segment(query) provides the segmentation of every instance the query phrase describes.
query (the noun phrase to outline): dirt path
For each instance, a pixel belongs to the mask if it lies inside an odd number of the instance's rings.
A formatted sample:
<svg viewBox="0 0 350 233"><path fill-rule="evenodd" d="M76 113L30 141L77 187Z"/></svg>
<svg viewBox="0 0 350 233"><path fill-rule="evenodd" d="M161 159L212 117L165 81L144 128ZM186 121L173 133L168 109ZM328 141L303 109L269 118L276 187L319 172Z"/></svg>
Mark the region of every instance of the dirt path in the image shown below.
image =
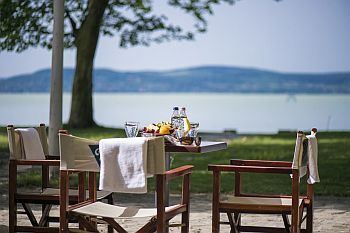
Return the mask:
<svg viewBox="0 0 350 233"><path fill-rule="evenodd" d="M350 232L350 198L318 197L317 196L315 204L314 232L331 233ZM207 232L211 232L211 196L207 194L193 194L191 200L190 232L194 233ZM272 226L283 226L282 219L280 216L268 215L259 216L251 215L247 215L242 218L243 223L248 223L254 225L262 224ZM141 197L137 195L127 197L123 195L118 198L117 202L126 205L132 204L137 205L148 203L152 206L154 195L149 195ZM8 214L7 203L0 202L0 232L4 233L8 232ZM133 232L140 226L145 223L146 219L141 219L136 222L126 220L122 222L122 226L126 227L128 231ZM30 224L22 215L19 219L20 224ZM225 225L222 225L221 232L229 232L229 227ZM171 228L170 232L180 232L179 228ZM40 215L40 210L38 209L33 212L37 215ZM172 196L172 201L173 203L179 196ZM180 222L179 216L171 222ZM102 232L106 232L106 229L101 228ZM54 215L58 214L57 209L56 208ZM221 219L225 219L224 215Z"/></svg>

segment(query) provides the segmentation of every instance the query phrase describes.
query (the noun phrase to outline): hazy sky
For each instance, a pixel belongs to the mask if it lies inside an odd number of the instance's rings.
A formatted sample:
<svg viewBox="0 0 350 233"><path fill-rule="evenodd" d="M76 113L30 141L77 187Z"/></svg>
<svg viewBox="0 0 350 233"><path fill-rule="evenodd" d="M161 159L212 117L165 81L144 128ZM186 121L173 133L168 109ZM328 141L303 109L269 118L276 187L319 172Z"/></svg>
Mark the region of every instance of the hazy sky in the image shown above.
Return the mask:
<svg viewBox="0 0 350 233"><path fill-rule="evenodd" d="M284 0L280 2L269 0L242 0L231 6L224 4L215 8L215 15L209 18L209 25L208 32L197 36L195 41L170 42L161 44L154 44L149 47L137 47L126 49L121 49L117 47L118 38L100 38L97 53L95 59L95 67L102 67L117 70L161 70L203 65L228 65L260 68L286 72L317 72L350 71L350 0ZM33 72L39 69L50 67L51 63L51 51L37 48L18 54L14 52L0 52L0 78L23 73ZM75 63L75 50L65 50L64 61L65 67L73 67ZM185 16L180 16L175 12L171 10L170 15L174 22L187 23L191 19ZM159 6L159 10L165 11L164 6Z"/></svg>

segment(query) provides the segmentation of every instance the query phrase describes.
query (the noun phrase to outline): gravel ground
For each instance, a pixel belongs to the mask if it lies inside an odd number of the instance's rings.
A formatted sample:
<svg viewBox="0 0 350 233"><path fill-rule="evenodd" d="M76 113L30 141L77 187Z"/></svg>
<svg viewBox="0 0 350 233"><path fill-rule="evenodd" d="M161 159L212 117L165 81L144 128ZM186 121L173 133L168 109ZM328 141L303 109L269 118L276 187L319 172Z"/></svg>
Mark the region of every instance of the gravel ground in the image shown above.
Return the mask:
<svg viewBox="0 0 350 233"><path fill-rule="evenodd" d="M316 197L315 205L314 232L318 232L329 233L333 232L337 233L346 232L350 232L350 198L324 197ZM193 194L191 198L190 232L196 233L203 232L211 232L211 196L207 194ZM272 215L243 215L242 222L251 224L252 225L257 225L261 224L269 226L283 226L282 218L280 216ZM140 205L145 203L149 203L148 206L153 205L154 197L153 195L142 195L142 197L138 195L120 196L120 195L115 198L116 202L125 205ZM0 232L3 233L8 232L8 212L7 203L0 202ZM136 221L125 220L120 224L130 232L134 232L137 228L145 223L148 219L140 219ZM28 220L24 216L20 216L18 220L21 224L29 224ZM221 232L229 232L229 227L225 225L222 225ZM177 196L171 196L171 202L175 203L179 197ZM180 228L171 228L169 232L180 232ZM172 220L173 223L180 222L180 218L178 217ZM34 212L36 215L40 215L39 206ZM101 232L106 232L106 228L101 228ZM56 208L53 215L58 213ZM225 219L226 215L221 218Z"/></svg>

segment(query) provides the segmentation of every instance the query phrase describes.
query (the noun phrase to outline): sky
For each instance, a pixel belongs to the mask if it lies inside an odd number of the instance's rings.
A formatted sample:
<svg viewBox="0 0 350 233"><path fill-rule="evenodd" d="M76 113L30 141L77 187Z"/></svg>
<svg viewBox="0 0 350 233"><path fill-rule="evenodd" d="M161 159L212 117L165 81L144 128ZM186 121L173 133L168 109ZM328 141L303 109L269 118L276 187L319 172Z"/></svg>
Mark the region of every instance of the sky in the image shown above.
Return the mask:
<svg viewBox="0 0 350 233"><path fill-rule="evenodd" d="M310 73L339 72L350 71L350 0L285 0L278 2L271 0L243 0L237 2L232 6L224 4L214 8L215 15L208 17L208 33L197 35L195 41L173 41L160 44L153 44L148 47L136 47L124 49L118 47L118 38L100 37L95 60L95 68L107 68L115 70L131 71L148 70L163 70L206 65L222 65L259 68L283 72L303 72ZM51 51L39 48L32 48L20 53L0 51L0 77L8 77L25 73L31 73L51 66ZM158 0L154 0L158 11L168 13L170 18L173 22L183 24L186 28L191 18L176 11L168 10L166 6L159 4ZM64 50L64 67L75 67L75 50Z"/></svg>

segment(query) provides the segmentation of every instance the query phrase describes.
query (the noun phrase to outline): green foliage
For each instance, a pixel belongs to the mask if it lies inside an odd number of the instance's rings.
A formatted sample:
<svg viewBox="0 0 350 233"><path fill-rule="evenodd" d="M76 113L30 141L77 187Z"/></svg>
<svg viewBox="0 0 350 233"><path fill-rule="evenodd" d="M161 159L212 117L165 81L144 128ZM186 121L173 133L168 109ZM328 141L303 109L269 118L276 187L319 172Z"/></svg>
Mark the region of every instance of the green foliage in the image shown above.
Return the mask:
<svg viewBox="0 0 350 233"><path fill-rule="evenodd" d="M7 136L6 127L0 127L0 153L7 152L8 152L8 140ZM1 160L1 155L0 158Z"/></svg>
<svg viewBox="0 0 350 233"><path fill-rule="evenodd" d="M125 47L139 45L148 45L152 42L158 43L175 39L179 40L186 39L193 39L195 33L205 32L207 28L206 16L213 13L213 6L219 4L219 0L204 1L196 0L188 0L184 1L172 0L168 1L170 7L176 8L182 10L185 14L192 15L194 22L193 29L189 31L184 31L182 27L173 23L168 20L167 16L161 13L157 14L153 11L155 2L149 0L89 0L66 0L65 2L64 41L65 48L75 47L81 29L86 26L85 22L94 13L92 7L102 7L104 12L102 23L99 29L103 35L112 36L117 35L121 38L119 43L121 47ZM30 47L34 47L39 46L51 49L52 45L53 27L53 1L47 0L40 0L36 1L26 0L5 0L0 3L0 51L4 50L20 52ZM222 0L220 1L232 4L235 0ZM107 1L108 4L103 3Z"/></svg>
<svg viewBox="0 0 350 233"><path fill-rule="evenodd" d="M90 139L99 140L103 138L123 137L125 137L125 133L124 129L109 128L103 127L98 126L84 129L81 129L69 128L69 126L65 124L64 129L67 129L71 134L76 135L82 137L88 138Z"/></svg>
<svg viewBox="0 0 350 233"><path fill-rule="evenodd" d="M26 0L18 1L4 0L0 5L0 50L6 50L20 52L30 47L34 47L39 46L51 48L52 34L52 24L53 18L52 5L52 1L39 0L35 1Z"/></svg>

